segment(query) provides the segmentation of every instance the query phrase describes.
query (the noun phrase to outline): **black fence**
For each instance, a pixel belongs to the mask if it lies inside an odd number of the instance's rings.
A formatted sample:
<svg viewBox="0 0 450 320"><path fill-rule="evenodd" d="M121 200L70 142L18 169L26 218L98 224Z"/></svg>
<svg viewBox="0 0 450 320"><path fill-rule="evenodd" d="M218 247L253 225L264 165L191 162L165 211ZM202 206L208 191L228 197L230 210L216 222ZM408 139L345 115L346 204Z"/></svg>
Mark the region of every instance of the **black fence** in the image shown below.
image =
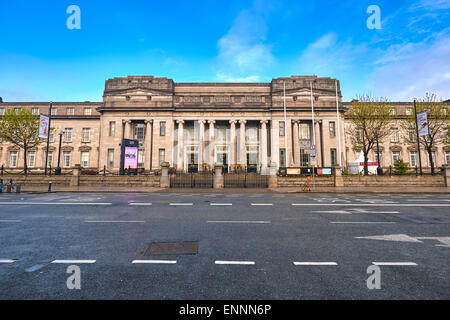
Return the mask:
<svg viewBox="0 0 450 320"><path fill-rule="evenodd" d="M170 175L170 188L197 188L204 189L213 188L213 172L189 173L181 172L177 172Z"/></svg>
<svg viewBox="0 0 450 320"><path fill-rule="evenodd" d="M268 188L268 176L262 175L255 173L249 173L246 172L242 173L224 173L224 188Z"/></svg>

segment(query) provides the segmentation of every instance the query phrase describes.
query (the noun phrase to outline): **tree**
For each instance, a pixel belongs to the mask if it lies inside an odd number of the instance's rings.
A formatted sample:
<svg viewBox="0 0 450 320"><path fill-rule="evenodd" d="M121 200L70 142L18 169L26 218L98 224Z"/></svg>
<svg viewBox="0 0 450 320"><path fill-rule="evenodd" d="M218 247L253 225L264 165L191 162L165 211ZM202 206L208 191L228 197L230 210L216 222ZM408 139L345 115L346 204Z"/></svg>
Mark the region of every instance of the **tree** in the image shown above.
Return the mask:
<svg viewBox="0 0 450 320"><path fill-rule="evenodd" d="M382 98L376 99L366 95L358 98L358 100L353 100L346 116L350 125L346 132L349 137L354 151L362 151L364 155L364 175L368 175L368 167L369 153L379 141L381 141L391 134L392 129L390 124L393 120L391 113L391 109L388 104L387 100Z"/></svg>
<svg viewBox="0 0 450 320"><path fill-rule="evenodd" d="M445 144L449 138L445 130L449 127L450 117L448 112L449 106L441 100L440 101L434 93L427 93L424 98L420 99L416 104L417 109L417 113L426 111L427 113L429 131L429 135L420 137L419 140L420 145L427 151L432 174L436 173L435 172L433 154L434 147L439 144ZM402 125L406 132L416 132L416 121L414 113L412 113L406 117L402 124ZM404 138L407 143L417 147L417 134L407 134Z"/></svg>
<svg viewBox="0 0 450 320"><path fill-rule="evenodd" d="M31 110L22 109L18 110L8 109L0 119L0 138L15 145L24 150L24 172L26 176L28 171L27 162L27 154L28 150L37 146L45 140L40 138L39 137L39 118L32 114Z"/></svg>

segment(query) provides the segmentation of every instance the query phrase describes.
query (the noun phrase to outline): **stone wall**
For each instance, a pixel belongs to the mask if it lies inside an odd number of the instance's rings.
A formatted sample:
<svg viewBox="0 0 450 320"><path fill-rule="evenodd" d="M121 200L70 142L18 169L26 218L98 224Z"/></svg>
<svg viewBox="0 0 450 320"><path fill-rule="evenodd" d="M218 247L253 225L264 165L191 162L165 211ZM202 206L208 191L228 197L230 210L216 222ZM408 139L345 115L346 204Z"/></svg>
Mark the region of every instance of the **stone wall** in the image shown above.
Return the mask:
<svg viewBox="0 0 450 320"><path fill-rule="evenodd" d="M278 177L278 187L280 188L297 187L301 187L305 185L307 177ZM316 186L327 187L333 187L334 185L334 177L316 177L315 180L315 184Z"/></svg>
<svg viewBox="0 0 450 320"><path fill-rule="evenodd" d="M370 186L390 186L394 187L409 186L438 187L444 187L444 177L440 175L434 176L378 176L343 176L345 187Z"/></svg>

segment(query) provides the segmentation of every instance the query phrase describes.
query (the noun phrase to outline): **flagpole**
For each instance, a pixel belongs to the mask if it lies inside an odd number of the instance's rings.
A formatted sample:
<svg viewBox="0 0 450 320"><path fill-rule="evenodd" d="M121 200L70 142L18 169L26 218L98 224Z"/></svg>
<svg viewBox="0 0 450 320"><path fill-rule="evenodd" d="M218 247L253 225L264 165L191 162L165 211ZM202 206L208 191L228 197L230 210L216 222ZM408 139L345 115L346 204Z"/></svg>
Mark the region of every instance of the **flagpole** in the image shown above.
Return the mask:
<svg viewBox="0 0 450 320"><path fill-rule="evenodd" d="M48 159L49 145L49 141L51 129L51 125L52 111L52 102L50 102L49 113L49 119L47 137L46 155L45 158L45 175L47 175Z"/></svg>
<svg viewBox="0 0 450 320"><path fill-rule="evenodd" d="M342 159L341 142L340 123L339 106L338 91L337 80L335 81L336 91L336 98L337 116L338 136L339 160L339 165L341 168L342 170Z"/></svg>
<svg viewBox="0 0 450 320"><path fill-rule="evenodd" d="M317 153L316 146L315 127L314 109L313 92L312 85L312 81L310 82L311 88L311 93L310 91L311 97L312 115L313 140L313 144L315 152L315 156L314 159L316 159L316 151ZM313 181L313 189L315 189L315 165L312 165L313 169L312 177ZM310 162L312 162L311 159Z"/></svg>
<svg viewBox="0 0 450 320"><path fill-rule="evenodd" d="M285 163L286 169L288 166L288 152L287 133L287 124L286 105L286 92L285 81L283 82L284 86L284 127L285 145Z"/></svg>

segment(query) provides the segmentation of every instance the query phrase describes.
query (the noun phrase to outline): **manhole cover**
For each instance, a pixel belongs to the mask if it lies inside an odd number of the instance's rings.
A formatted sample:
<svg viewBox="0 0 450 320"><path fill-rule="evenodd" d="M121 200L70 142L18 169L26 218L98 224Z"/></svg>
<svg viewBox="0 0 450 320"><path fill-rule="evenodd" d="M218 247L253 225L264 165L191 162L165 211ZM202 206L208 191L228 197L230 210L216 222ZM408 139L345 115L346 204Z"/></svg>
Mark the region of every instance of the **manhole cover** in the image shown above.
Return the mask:
<svg viewBox="0 0 450 320"><path fill-rule="evenodd" d="M151 243L149 247L145 250L143 254L144 256L153 255L194 255L198 254L198 241L194 241L192 242L167 242Z"/></svg>

